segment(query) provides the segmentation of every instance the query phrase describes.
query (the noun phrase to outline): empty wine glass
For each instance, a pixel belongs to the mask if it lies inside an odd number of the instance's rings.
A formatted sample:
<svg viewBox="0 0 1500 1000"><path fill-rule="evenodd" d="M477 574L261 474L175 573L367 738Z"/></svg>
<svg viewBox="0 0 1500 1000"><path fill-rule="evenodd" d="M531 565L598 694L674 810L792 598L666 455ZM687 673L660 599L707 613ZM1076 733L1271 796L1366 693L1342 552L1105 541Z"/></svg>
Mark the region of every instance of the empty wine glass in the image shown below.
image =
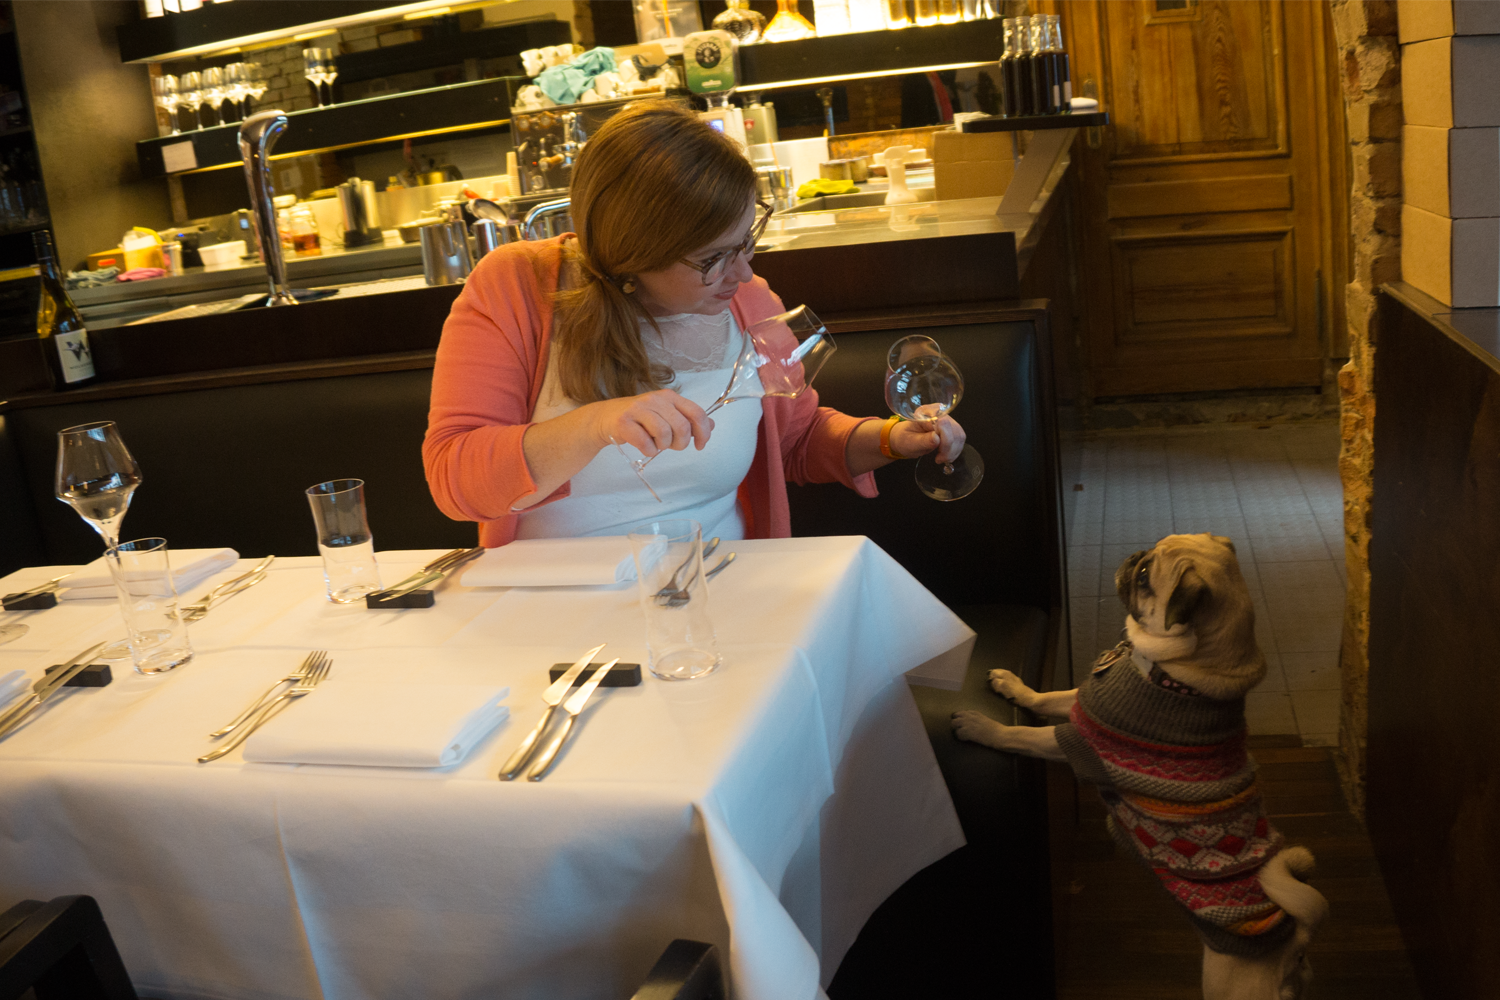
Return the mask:
<svg viewBox="0 0 1500 1000"><path fill-rule="evenodd" d="M963 378L956 365L931 338L913 335L899 339L888 353L888 373L886 383L886 400L892 411L906 419L935 428L937 420L951 413L961 400L964 389ZM983 461L977 450L966 444L961 454L950 462L939 462L936 453L916 459L914 478L920 490L931 498L945 501L959 499L971 493L982 481L984 470Z"/></svg>
<svg viewBox="0 0 1500 1000"><path fill-rule="evenodd" d="M202 87L204 100L213 110L217 119L217 124L222 125L226 123L222 113L221 108L226 96L223 74L223 69L219 67L210 67L202 72Z"/></svg>
<svg viewBox="0 0 1500 1000"><path fill-rule="evenodd" d="M758 322L742 333L741 347L732 369L729 383L723 393L704 410L707 416L736 399L772 397L796 398L812 383L821 368L836 349L836 345L819 318L804 305ZM642 472L655 456L644 457L632 446L630 450L612 438L616 447L631 465L645 486L660 503L661 499Z"/></svg>
<svg viewBox="0 0 1500 1000"><path fill-rule="evenodd" d="M333 85L338 75L336 58L333 49L325 47L322 51L321 63L323 80L328 86L328 99L327 103L330 107L335 103L334 98Z"/></svg>
<svg viewBox="0 0 1500 1000"><path fill-rule="evenodd" d="M250 100L245 104L244 113L247 118L251 112L253 101L258 101L267 89L267 82L264 67L258 63L250 63L245 65L247 83L246 92Z"/></svg>
<svg viewBox="0 0 1500 1000"><path fill-rule="evenodd" d="M129 506L134 491L143 480L140 468L125 445L113 421L101 421L60 430L54 494L74 509L103 539L107 552L118 547L120 525ZM131 655L128 641L109 645L97 655L101 659L118 659Z"/></svg>
<svg viewBox="0 0 1500 1000"><path fill-rule="evenodd" d="M238 118L244 118L244 111L241 105L248 92L247 81L246 64L242 62L235 62L224 67L224 81L227 100L234 106Z"/></svg>
<svg viewBox="0 0 1500 1000"><path fill-rule="evenodd" d="M202 89L200 72L192 71L182 75L179 82L180 100L180 106L190 108L194 111L196 127L201 129L202 125L198 115L198 109L202 106L204 95Z"/></svg>
<svg viewBox="0 0 1500 1000"><path fill-rule="evenodd" d="M151 78L154 103L168 113L172 135L180 134L177 110L179 103L179 81L175 75L165 74Z"/></svg>
<svg viewBox="0 0 1500 1000"><path fill-rule="evenodd" d="M313 85L317 106L322 107L323 103L321 85L324 80L324 67L321 48L309 47L303 51L304 61L304 76Z"/></svg>

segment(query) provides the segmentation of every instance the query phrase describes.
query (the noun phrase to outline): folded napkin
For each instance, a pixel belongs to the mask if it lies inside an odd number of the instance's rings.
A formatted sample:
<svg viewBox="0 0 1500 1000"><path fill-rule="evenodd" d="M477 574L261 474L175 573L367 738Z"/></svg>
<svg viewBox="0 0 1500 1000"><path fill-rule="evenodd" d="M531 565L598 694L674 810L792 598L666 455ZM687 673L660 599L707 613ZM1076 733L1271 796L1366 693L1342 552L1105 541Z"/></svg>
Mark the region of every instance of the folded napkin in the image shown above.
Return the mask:
<svg viewBox="0 0 1500 1000"><path fill-rule="evenodd" d="M15 670L0 676L0 710L4 709L19 696L30 689L27 678L22 670Z"/></svg>
<svg viewBox="0 0 1500 1000"><path fill-rule="evenodd" d="M797 198L802 199L808 199L819 196L852 193L858 190L857 185L851 180L818 178L804 182L797 190Z"/></svg>
<svg viewBox="0 0 1500 1000"><path fill-rule="evenodd" d="M243 755L248 761L398 767L439 767L459 762L508 715L508 708L497 703L509 694L509 687L471 684L432 684L419 681L381 681L331 678L287 707L246 741Z"/></svg>
<svg viewBox="0 0 1500 1000"><path fill-rule="evenodd" d="M487 551L472 563L461 579L462 585L473 587L536 587L615 584L634 580L636 575L631 546L627 536L596 536L573 538L523 539Z"/></svg>
<svg viewBox="0 0 1500 1000"><path fill-rule="evenodd" d="M195 599L182 592L209 577L234 565L240 556L234 549L197 549L169 550L169 561L173 568L174 583L181 598ZM99 557L60 583L63 588L58 594L59 601L114 597L116 593L113 581L104 557Z"/></svg>

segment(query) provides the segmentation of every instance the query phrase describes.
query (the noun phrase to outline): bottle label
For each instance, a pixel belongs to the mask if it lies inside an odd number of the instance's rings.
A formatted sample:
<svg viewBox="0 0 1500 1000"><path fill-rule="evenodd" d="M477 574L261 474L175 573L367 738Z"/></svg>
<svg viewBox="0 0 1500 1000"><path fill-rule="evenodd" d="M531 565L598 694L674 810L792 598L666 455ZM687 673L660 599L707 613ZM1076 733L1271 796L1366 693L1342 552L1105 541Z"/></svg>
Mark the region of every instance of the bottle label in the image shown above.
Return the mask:
<svg viewBox="0 0 1500 1000"><path fill-rule="evenodd" d="M1071 106L1072 96L1072 89L1071 80L1064 80L1063 87L1064 106L1067 107Z"/></svg>
<svg viewBox="0 0 1500 1000"><path fill-rule="evenodd" d="M1052 104L1056 107L1063 107L1061 100L1060 87L1055 83L1052 87Z"/></svg>
<svg viewBox="0 0 1500 1000"><path fill-rule="evenodd" d="M74 331L56 333L53 338L59 353L64 380L68 384L95 377L95 370L86 329L80 328Z"/></svg>

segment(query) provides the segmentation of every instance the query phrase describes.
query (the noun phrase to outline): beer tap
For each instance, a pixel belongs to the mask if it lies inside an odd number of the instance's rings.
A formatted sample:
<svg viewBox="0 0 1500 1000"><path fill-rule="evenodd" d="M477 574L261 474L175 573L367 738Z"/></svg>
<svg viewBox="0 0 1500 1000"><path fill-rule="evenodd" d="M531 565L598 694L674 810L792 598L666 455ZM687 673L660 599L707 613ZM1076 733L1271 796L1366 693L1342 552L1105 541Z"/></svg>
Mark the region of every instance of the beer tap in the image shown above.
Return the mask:
<svg viewBox="0 0 1500 1000"><path fill-rule="evenodd" d="M289 123L286 114L279 110L265 110L253 114L242 123L238 138L262 258L267 269L270 293L265 304L269 306L296 305L297 301L288 287L286 268L280 240L270 172L270 151Z"/></svg>

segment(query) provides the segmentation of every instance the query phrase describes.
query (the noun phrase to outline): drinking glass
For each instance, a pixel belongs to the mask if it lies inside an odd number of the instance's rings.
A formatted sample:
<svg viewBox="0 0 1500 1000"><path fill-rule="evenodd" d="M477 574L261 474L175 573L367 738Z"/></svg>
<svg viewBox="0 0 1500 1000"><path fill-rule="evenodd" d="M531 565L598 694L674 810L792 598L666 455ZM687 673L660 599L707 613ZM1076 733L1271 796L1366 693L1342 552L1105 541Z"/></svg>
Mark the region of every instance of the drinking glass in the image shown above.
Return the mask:
<svg viewBox="0 0 1500 1000"><path fill-rule="evenodd" d="M704 410L708 416L737 399L772 397L796 398L812 383L821 368L836 349L833 339L815 313L804 305L760 321L743 332L740 352L733 366L729 383L724 392ZM616 447L631 465L643 484L660 503L660 499L642 472L655 456L645 457L633 446L629 449L615 440Z"/></svg>
<svg viewBox="0 0 1500 1000"><path fill-rule="evenodd" d="M202 105L204 97L200 72L193 71L182 75L179 82L180 98L180 106L190 108L194 111L196 127L201 130L202 124L198 116L198 110Z"/></svg>
<svg viewBox="0 0 1500 1000"><path fill-rule="evenodd" d="M226 97L233 106L239 118L244 118L242 103L248 93L246 64L242 62L235 62L224 67L224 80Z"/></svg>
<svg viewBox="0 0 1500 1000"><path fill-rule="evenodd" d="M213 109L218 125L226 124L221 108L226 96L223 69L219 67L210 67L202 72L202 85L205 102Z"/></svg>
<svg viewBox="0 0 1500 1000"><path fill-rule="evenodd" d="M323 82L328 85L328 96L327 105L332 106L335 102L332 87L338 75L337 65L334 50L330 48L321 49L320 62Z"/></svg>
<svg viewBox="0 0 1500 1000"><path fill-rule="evenodd" d="M177 614L178 595L176 591L165 538L154 537L126 542L108 549L106 556L127 630L129 652L137 672L148 675L164 672L190 660L193 655L185 621Z"/></svg>
<svg viewBox="0 0 1500 1000"><path fill-rule="evenodd" d="M355 603L381 587L364 500L364 481L357 479L341 479L318 484L305 490L315 522L319 549L323 559L326 590L329 601L341 604Z"/></svg>
<svg viewBox="0 0 1500 1000"><path fill-rule="evenodd" d="M964 384L958 368L930 337L914 335L899 339L888 353L888 370L885 389L886 401L894 412L906 419L935 427L935 422L955 409L963 396ZM975 448L966 444L961 454L951 462L938 462L936 453L916 459L914 478L920 490L930 498L947 501L959 499L971 493L982 481L984 470L983 460Z"/></svg>
<svg viewBox="0 0 1500 1000"><path fill-rule="evenodd" d="M323 80L323 69L320 48L310 47L303 51L304 61L304 77L313 85L317 107L323 107L321 84Z"/></svg>
<svg viewBox="0 0 1500 1000"><path fill-rule="evenodd" d="M722 663L709 610L708 591L702 564L701 525L695 520L678 519L649 522L636 528L628 534L636 566L639 598L646 621L650 673L664 680L685 680L703 677L714 671ZM687 598L663 602L658 597L659 592L668 587Z"/></svg>
<svg viewBox="0 0 1500 1000"><path fill-rule="evenodd" d="M128 508L134 491L143 480L140 468L125 445L114 422L102 421L60 430L55 482L55 496L70 506L99 533L107 549L118 545L119 527Z"/></svg>
<svg viewBox="0 0 1500 1000"><path fill-rule="evenodd" d="M165 74L152 78L153 99L155 104L167 112L171 126L171 135L180 134L180 130L177 112L179 101L179 81L175 75Z"/></svg>
<svg viewBox="0 0 1500 1000"><path fill-rule="evenodd" d="M264 68L260 63L246 63L247 85L246 92L251 101L258 101L267 89L267 81ZM244 109L244 114L248 117L252 109L252 104L247 102Z"/></svg>

